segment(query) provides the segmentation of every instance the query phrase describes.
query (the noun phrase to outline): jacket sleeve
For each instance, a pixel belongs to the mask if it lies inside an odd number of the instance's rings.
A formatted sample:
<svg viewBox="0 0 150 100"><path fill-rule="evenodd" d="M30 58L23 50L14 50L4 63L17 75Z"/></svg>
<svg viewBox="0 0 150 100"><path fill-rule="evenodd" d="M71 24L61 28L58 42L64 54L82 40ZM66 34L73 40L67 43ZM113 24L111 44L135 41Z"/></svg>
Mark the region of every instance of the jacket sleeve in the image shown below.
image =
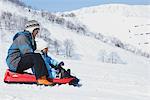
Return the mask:
<svg viewBox="0 0 150 100"><path fill-rule="evenodd" d="M57 60L53 59L52 58L48 56L47 59L47 63L48 61L49 65L57 67L59 63Z"/></svg>
<svg viewBox="0 0 150 100"><path fill-rule="evenodd" d="M31 42L30 41L26 36L22 35L21 34L18 38L17 36L16 42L17 40L17 45L22 55L26 54L27 53L33 53L34 52L32 46Z"/></svg>

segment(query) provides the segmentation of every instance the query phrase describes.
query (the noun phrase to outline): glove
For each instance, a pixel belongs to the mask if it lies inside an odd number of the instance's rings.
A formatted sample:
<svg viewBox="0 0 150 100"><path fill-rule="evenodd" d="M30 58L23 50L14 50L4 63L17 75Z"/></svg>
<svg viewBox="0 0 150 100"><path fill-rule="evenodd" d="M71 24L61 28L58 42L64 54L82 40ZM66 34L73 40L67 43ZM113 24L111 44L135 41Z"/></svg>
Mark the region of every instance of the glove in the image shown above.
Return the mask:
<svg viewBox="0 0 150 100"><path fill-rule="evenodd" d="M58 65L58 67L60 67L64 66L64 62L62 60Z"/></svg>
<svg viewBox="0 0 150 100"><path fill-rule="evenodd" d="M64 66L64 62L62 60L58 65L56 69L58 69L59 71L64 68L61 67Z"/></svg>

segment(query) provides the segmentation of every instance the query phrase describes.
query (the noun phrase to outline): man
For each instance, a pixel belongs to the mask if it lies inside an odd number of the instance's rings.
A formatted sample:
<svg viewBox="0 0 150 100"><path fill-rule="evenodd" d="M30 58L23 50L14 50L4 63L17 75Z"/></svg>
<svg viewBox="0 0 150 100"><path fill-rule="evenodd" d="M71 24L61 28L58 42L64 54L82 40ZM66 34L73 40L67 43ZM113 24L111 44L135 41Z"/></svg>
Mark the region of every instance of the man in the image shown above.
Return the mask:
<svg viewBox="0 0 150 100"><path fill-rule="evenodd" d="M37 80L37 84L48 85L53 85L53 83L48 81L47 79L48 73L46 66L44 61L39 53L35 53L33 52L37 49L36 48L35 38L38 33L40 29L40 26L38 22L34 20L30 20L32 21L28 21L25 26L25 30L16 34L13 39L13 42L8 51L8 55L6 59L6 61L10 70L15 72L22 73L23 71L33 67L35 71L35 75Z"/></svg>

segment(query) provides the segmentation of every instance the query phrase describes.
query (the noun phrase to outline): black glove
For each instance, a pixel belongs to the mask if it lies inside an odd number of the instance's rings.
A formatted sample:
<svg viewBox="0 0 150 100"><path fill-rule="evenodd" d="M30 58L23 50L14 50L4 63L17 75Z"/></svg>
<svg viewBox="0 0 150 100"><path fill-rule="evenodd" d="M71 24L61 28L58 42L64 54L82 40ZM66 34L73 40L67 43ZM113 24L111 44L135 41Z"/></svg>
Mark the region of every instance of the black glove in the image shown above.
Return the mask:
<svg viewBox="0 0 150 100"><path fill-rule="evenodd" d="M62 61L58 64L58 68L64 66L64 62Z"/></svg>
<svg viewBox="0 0 150 100"><path fill-rule="evenodd" d="M54 67L55 70L59 70L59 71L64 68L61 67L64 66L64 62L62 60L58 65Z"/></svg>

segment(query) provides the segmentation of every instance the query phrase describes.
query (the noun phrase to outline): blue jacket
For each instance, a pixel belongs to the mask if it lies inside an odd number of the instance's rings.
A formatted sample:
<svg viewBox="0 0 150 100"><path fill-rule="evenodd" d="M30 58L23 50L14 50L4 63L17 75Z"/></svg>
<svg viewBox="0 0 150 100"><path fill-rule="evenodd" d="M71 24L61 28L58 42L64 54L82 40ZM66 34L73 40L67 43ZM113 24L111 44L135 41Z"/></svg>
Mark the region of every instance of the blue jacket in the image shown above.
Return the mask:
<svg viewBox="0 0 150 100"><path fill-rule="evenodd" d="M8 51L8 55L6 59L7 64L10 70L15 71L17 70L18 64L22 56L27 53L32 53L34 52L36 48L36 44L30 32L24 31L22 32L20 32L16 34L13 38L13 42L10 47Z"/></svg>
<svg viewBox="0 0 150 100"><path fill-rule="evenodd" d="M42 56L45 62L46 66L48 70L49 78L55 78L56 76L56 70L52 68L52 66L55 67L57 67L59 63L59 62L54 59L53 59L49 56L48 55L43 53Z"/></svg>

